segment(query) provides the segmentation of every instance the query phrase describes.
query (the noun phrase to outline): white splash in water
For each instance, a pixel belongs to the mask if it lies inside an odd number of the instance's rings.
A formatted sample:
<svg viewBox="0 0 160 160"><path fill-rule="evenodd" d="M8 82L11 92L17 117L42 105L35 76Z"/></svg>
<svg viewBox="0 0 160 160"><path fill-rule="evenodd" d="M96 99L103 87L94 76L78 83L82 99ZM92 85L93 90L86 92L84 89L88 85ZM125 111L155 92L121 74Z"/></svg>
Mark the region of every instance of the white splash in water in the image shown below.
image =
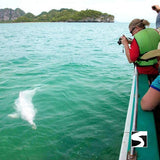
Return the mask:
<svg viewBox="0 0 160 160"><path fill-rule="evenodd" d="M34 120L36 113L36 108L35 110L34 106L32 102L32 99L36 91L36 89L32 89L34 90L29 90L21 91L19 94L18 100L17 98L15 101L15 108L16 112L12 114L7 115L12 118L18 118L19 116L23 119L27 121L31 124L33 129L36 129L36 123L35 125Z"/></svg>

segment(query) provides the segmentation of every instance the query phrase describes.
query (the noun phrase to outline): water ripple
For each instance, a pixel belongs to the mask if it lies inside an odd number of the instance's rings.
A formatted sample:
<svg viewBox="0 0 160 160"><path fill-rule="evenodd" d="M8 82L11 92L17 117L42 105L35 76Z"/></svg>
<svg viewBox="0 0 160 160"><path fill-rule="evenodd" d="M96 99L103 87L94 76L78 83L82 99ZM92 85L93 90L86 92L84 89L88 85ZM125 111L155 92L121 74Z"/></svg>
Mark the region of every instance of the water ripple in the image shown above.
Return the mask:
<svg viewBox="0 0 160 160"><path fill-rule="evenodd" d="M117 46L118 32L127 32L117 24L97 23L22 23L18 24L0 24L0 39L2 43L0 43L0 63L0 108L1 118L0 122L1 126L0 131L0 159L7 160L11 157L15 160L20 159L26 160L31 159L37 160L54 159L80 160L99 159L117 159L118 157L125 118L125 113L127 109L131 84L132 70L132 66L129 66L124 54L121 53L121 47ZM15 111L16 106L15 102L20 92L33 89L38 88L31 102L38 111L35 117L34 122L38 128L33 131L27 121L20 119L10 119L7 115ZM126 26L127 24L120 24Z"/></svg>

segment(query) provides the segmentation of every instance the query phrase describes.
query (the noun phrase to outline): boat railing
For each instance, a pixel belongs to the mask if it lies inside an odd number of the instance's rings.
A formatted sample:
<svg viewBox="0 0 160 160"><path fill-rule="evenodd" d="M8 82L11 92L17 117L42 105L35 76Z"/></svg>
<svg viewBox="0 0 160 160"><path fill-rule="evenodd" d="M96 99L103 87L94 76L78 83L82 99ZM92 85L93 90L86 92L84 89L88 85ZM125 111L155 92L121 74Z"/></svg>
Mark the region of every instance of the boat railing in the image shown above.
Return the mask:
<svg viewBox="0 0 160 160"><path fill-rule="evenodd" d="M134 71L135 77L135 85L134 100L135 98L134 106L133 119L132 132L136 132L137 130L137 121L138 107L138 74L137 67L135 67L135 73ZM130 160L136 159L135 146L134 148L131 144L130 151L128 154L128 156L127 160L129 160L132 159Z"/></svg>
<svg viewBox="0 0 160 160"><path fill-rule="evenodd" d="M132 131L136 131L137 127L137 119L138 103L138 74L136 66L135 68L134 75L133 77L131 93L129 103L127 115L126 119L124 132L122 142L121 149L120 153L119 160L125 160L132 157L135 157L135 148L133 147L131 147L129 155L128 153L128 148L130 135L130 131L132 119L132 113L134 108L134 116L133 120Z"/></svg>

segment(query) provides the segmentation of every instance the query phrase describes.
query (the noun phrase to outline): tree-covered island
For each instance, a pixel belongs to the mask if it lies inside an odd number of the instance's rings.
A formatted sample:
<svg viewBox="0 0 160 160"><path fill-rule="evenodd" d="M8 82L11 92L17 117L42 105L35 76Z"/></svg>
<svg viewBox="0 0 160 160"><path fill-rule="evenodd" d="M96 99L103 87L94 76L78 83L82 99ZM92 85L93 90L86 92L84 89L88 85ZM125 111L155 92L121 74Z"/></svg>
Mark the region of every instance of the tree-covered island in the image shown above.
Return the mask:
<svg viewBox="0 0 160 160"><path fill-rule="evenodd" d="M22 10L18 8L14 10L12 9L6 8L4 9L0 9L0 21L1 23L12 22L12 23L15 22L114 22L114 16L107 13L103 13L99 11L89 9L85 10L78 11L71 9L63 8L59 10L53 9L51 11L47 12L43 12L37 16L31 13L26 13Z"/></svg>

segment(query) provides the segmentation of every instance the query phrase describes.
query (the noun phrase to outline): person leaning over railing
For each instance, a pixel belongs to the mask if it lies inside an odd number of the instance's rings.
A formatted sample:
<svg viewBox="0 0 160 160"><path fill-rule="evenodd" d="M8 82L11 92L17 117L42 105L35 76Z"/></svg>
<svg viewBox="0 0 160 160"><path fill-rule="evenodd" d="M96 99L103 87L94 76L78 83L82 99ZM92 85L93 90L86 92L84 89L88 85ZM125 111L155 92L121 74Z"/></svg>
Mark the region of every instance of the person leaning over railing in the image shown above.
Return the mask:
<svg viewBox="0 0 160 160"><path fill-rule="evenodd" d="M129 30L132 35L134 37L130 46L129 44L126 37L123 35L121 38L121 42L124 46L125 51L127 59L128 59L129 63L134 63L137 67L138 73L141 74L146 74L149 76L149 80L151 81L157 77L158 73L158 63L157 58L153 58L148 60L143 60L142 61L141 56L150 51L153 50L157 49L158 45L160 41L160 36L157 30L156 30L152 28L146 28L147 25L148 27L150 23L146 20L142 19L135 19L131 21L129 25Z"/></svg>
<svg viewBox="0 0 160 160"><path fill-rule="evenodd" d="M146 94L144 95L141 101L141 107L143 110L150 111L152 110L160 104L160 74L152 83Z"/></svg>

